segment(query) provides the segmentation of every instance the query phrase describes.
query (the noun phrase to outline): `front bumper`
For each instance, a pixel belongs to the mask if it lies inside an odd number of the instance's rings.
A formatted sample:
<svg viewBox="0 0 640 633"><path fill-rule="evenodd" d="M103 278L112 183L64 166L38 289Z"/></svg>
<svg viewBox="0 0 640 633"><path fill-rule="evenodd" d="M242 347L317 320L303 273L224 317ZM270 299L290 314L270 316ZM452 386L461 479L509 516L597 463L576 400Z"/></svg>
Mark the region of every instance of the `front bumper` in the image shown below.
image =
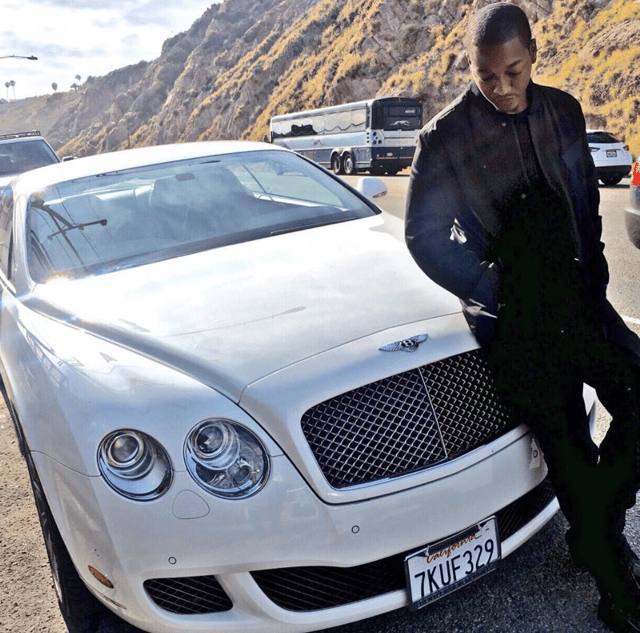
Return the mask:
<svg viewBox="0 0 640 633"><path fill-rule="evenodd" d="M198 490L185 472L178 472L172 490L154 503L133 503L116 496L99 477L86 477L68 470L41 454L34 455L42 479L53 483L54 514L78 571L91 590L122 618L143 629L157 633L208 632L278 633L315 630L358 620L407 605L407 593L399 579L404 574L402 556L497 513L504 555L510 554L553 517L558 508L550 489L544 482L547 471L535 441L524 427L519 427L455 461L457 471L452 475L450 463L442 472L447 475L403 491L358 502L332 505L318 499L285 455L273 458L273 476L261 493L241 502L215 499ZM318 605L306 579L321 576L328 590L336 586L335 575L348 578L354 569L358 572L382 566L385 577L393 581L371 595L354 592ZM89 564L109 578L115 587L107 590L87 572ZM302 597L291 603L288 597L295 586Z"/></svg>
<svg viewBox="0 0 640 633"><path fill-rule="evenodd" d="M383 167L390 167L402 169L411 165L415 151L415 145L409 145L405 146L390 146L383 149L373 146L371 152L371 164Z"/></svg>
<svg viewBox="0 0 640 633"><path fill-rule="evenodd" d="M596 171L598 178L607 177L618 177L623 178L629 175L631 171L631 164L625 164L623 165L605 165L597 167Z"/></svg>

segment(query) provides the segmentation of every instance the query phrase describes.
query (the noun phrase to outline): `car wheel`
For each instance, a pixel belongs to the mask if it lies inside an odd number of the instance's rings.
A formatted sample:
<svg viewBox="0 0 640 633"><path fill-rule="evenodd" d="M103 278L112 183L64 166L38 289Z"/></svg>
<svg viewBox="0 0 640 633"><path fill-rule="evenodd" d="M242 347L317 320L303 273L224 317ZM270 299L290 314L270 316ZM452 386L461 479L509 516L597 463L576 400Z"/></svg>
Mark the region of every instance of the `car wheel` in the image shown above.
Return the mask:
<svg viewBox="0 0 640 633"><path fill-rule="evenodd" d="M383 167L379 165L373 165L370 169L370 173L374 176L380 176L384 175L385 171L384 167Z"/></svg>
<svg viewBox="0 0 640 633"><path fill-rule="evenodd" d="M609 176L611 177L602 177L601 180L605 186L613 186L618 184L622 179L622 177L616 177L618 176L613 177Z"/></svg>
<svg viewBox="0 0 640 633"><path fill-rule="evenodd" d="M398 168L394 167L390 168L387 168L386 173L390 176L396 176L399 170Z"/></svg>
<svg viewBox="0 0 640 633"><path fill-rule="evenodd" d="M356 174L356 167L353 155L350 153L346 153L343 158L343 170L346 175L352 175Z"/></svg>
<svg viewBox="0 0 640 633"><path fill-rule="evenodd" d="M339 155L335 154L331 159L331 168L334 174L339 175L342 173L342 163Z"/></svg>
<svg viewBox="0 0 640 633"><path fill-rule="evenodd" d="M55 590L61 612L69 633L94 633L98 628L100 616L108 611L89 591L80 578L74 566L64 542L56 525L30 454L27 451L27 464L30 476L33 493L49 561Z"/></svg>

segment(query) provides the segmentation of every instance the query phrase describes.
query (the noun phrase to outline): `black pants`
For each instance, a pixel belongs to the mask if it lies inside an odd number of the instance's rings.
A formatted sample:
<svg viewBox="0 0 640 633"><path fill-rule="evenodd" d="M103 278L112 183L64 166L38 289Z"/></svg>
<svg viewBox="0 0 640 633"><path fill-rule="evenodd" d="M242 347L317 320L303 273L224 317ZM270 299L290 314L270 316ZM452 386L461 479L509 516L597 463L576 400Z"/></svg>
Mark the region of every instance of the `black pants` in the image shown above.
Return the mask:
<svg viewBox="0 0 640 633"><path fill-rule="evenodd" d="M507 313L506 319L498 319L495 338L485 347L498 389L517 419L527 424L537 436L562 510L581 541L592 548L621 534L625 510L633 506L640 483L639 452L640 434L640 367L633 353L608 341L592 320L578 319L562 331L557 323L538 324L528 331L519 330ZM583 396L583 382L594 387L600 401L612 417L610 429L599 448L591 441Z"/></svg>

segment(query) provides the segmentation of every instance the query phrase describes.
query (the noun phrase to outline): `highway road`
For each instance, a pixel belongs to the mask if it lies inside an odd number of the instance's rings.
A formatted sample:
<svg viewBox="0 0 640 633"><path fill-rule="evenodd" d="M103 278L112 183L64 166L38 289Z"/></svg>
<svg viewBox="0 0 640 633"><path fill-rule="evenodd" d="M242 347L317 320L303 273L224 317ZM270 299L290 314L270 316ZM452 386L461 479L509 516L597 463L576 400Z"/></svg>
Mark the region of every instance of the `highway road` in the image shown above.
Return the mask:
<svg viewBox="0 0 640 633"><path fill-rule="evenodd" d="M597 592L589 576L578 571L571 563L564 540L566 525L563 516L559 515L530 542L503 562L496 572L418 612L397 611L356 624L331 629L331 633L496 633L602 633L608 630L596 619ZM11 425L3 405L0 412L0 633L64 633L66 629L57 610L46 558L24 465L20 458ZM601 187L605 250L611 269L610 299L633 329L640 334L640 253L627 240L624 228L623 208L628 196L628 179L616 187ZM385 179L390 193L379 201L382 207L399 217L403 216L408 177L401 175ZM630 540L640 553L640 514L629 512L627 532ZM124 633L124 629L105 624L98 633ZM600 423L604 430L607 423L606 412L601 412Z"/></svg>

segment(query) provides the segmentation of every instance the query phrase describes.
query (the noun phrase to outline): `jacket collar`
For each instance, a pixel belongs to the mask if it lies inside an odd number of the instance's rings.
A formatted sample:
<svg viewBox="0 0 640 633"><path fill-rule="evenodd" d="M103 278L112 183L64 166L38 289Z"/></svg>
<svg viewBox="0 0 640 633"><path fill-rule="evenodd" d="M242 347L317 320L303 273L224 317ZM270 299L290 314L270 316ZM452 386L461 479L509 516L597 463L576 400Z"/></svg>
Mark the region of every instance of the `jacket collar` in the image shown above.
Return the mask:
<svg viewBox="0 0 640 633"><path fill-rule="evenodd" d="M499 110L489 101L483 95L474 81L471 81L467 91L474 95L477 106L487 114L496 116L501 119L512 116ZM527 90L529 107L524 111L530 115L538 112L542 105L540 90L537 84L530 80Z"/></svg>
<svg viewBox="0 0 640 633"><path fill-rule="evenodd" d="M563 170L561 140L563 133L556 121L553 108L548 105L542 88L530 80L528 87L529 106L526 111L529 122L532 141L542 170L548 183L564 200L567 208L574 210L573 198ZM484 116L498 124L503 124L513 121L513 116L500 111L482 95L475 82L471 81L466 93L474 107ZM574 213L572 211L571 216L575 243L580 244L578 229Z"/></svg>

